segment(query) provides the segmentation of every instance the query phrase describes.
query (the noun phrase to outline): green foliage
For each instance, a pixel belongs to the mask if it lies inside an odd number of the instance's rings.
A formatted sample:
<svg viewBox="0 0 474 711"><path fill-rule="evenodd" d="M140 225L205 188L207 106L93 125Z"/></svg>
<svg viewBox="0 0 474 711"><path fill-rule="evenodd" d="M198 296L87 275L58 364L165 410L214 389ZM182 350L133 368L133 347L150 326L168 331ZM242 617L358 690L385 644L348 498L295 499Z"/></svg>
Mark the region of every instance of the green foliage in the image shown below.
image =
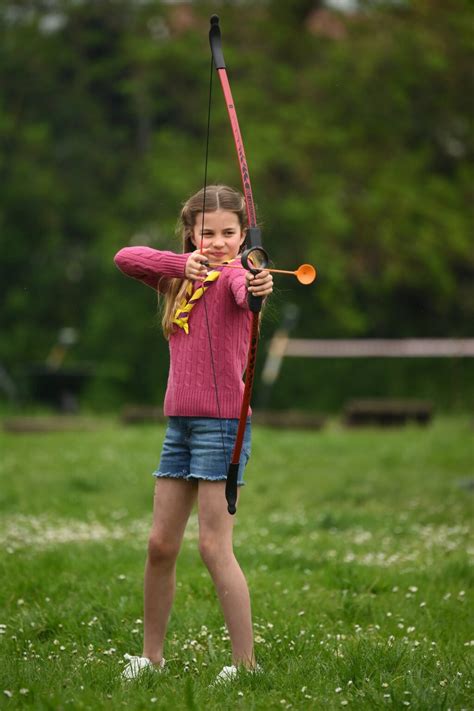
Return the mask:
<svg viewBox="0 0 474 711"><path fill-rule="evenodd" d="M469 334L474 316L474 254L471 243L472 137L469 133L471 84L470 3L462 2L365 3L357 13L343 15L303 0L290 3L224 4L220 9L228 67L242 128L266 242L276 265L291 267L308 261L318 265L319 281L308 289L280 280L274 308L276 321L283 302L290 299L314 315L298 324L298 336L457 336ZM160 339L153 294L119 276L112 263L113 253L128 243L146 243L159 248L173 248L175 221L182 201L202 185L209 71L207 24L212 8L201 2L187 8L152 1L56 2L53 8L35 0L27 4L4 3L1 12L0 63L0 227L2 303L0 361L15 375L30 362L44 360L62 326L74 326L81 333L74 359L92 361L108 376L98 389L122 397L154 401L166 378L166 344ZM239 183L231 135L217 80L214 76L209 182Z"/></svg>

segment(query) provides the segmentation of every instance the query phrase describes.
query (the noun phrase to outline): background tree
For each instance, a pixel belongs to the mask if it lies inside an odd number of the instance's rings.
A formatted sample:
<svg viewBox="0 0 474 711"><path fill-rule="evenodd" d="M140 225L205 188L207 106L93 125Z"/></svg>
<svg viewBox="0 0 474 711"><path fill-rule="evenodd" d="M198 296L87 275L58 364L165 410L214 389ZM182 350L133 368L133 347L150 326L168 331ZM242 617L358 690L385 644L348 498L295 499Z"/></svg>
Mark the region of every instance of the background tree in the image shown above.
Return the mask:
<svg viewBox="0 0 474 711"><path fill-rule="evenodd" d="M313 316L297 325L300 336L469 336L474 316L474 259L470 205L472 196L471 3L415 0L408 4L360 3L358 11L342 15L319 3L300 0L289 3L225 3L220 6L227 61L241 120L266 242L276 264L291 267L310 260L319 267L319 281L314 289L293 288L283 279L264 328L270 333L278 322L280 308L289 298ZM172 248L175 221L181 202L202 184L209 67L207 32L211 7L205 4L116 1L4 2L0 8L0 219L2 303L0 361L16 376L28 362L44 360L61 326L75 326L82 337L72 357L98 364L95 400L112 397L156 400L166 378L166 346L160 337L153 293L124 280L112 266L113 253L127 243L146 243L159 248ZM209 180L240 183L224 108L214 84ZM281 391L283 400L293 386L290 375Z"/></svg>

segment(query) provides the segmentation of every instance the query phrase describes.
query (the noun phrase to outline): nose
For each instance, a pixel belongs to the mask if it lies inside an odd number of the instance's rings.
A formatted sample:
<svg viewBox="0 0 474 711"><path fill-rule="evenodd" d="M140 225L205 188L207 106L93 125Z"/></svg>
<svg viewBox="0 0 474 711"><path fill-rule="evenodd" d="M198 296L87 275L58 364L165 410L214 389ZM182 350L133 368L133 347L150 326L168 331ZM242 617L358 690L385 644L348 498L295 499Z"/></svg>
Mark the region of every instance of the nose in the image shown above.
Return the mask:
<svg viewBox="0 0 474 711"><path fill-rule="evenodd" d="M214 235L213 244L215 246L219 246L223 244L224 242L223 236L222 233L218 232Z"/></svg>

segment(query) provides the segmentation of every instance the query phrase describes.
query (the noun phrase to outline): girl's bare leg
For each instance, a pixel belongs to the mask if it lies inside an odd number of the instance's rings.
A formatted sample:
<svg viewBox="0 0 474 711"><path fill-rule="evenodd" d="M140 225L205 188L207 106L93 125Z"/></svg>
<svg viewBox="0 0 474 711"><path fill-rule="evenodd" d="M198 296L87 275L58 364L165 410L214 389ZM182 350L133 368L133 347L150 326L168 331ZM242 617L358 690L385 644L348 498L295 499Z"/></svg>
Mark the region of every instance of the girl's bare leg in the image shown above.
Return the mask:
<svg viewBox="0 0 474 711"><path fill-rule="evenodd" d="M227 511L225 496L225 482L200 481L198 493L199 539L200 552L213 580L222 609L231 641L233 661L235 665L242 665L248 668L255 668L250 598L246 580L233 552L232 538L234 519Z"/></svg>
<svg viewBox="0 0 474 711"><path fill-rule="evenodd" d="M144 637L143 656L158 664L163 659L163 645L176 587L175 575L177 558L188 519L197 496L197 483L169 478L160 478L156 480L154 500L153 519L149 540L144 583Z"/></svg>

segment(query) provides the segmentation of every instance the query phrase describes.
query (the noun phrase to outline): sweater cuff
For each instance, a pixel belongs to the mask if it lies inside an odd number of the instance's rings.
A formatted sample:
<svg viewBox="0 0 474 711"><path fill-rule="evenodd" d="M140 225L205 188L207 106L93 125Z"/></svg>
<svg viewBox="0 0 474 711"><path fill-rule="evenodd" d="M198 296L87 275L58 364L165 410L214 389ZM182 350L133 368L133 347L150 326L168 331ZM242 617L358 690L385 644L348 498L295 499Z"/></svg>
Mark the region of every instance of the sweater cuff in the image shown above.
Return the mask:
<svg viewBox="0 0 474 711"><path fill-rule="evenodd" d="M115 262L119 269L130 276L140 279L147 277L184 278L185 274L185 269L189 254L176 254L172 252L156 250L149 247L142 246L122 248L115 256Z"/></svg>
<svg viewBox="0 0 474 711"><path fill-rule="evenodd" d="M185 272L186 264L191 253L177 254L166 251L162 252L159 252L160 256L159 265L159 272L162 276L172 278L185 278Z"/></svg>

